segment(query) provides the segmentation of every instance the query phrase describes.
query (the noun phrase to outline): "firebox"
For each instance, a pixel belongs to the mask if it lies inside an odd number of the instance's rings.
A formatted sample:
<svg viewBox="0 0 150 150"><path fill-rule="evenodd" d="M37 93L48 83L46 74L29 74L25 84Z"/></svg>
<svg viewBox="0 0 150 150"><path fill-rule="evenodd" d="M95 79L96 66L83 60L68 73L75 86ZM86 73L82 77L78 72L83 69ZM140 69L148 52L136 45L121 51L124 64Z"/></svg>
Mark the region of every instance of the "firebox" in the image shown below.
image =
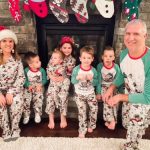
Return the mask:
<svg viewBox="0 0 150 150"><path fill-rule="evenodd" d="M77 65L79 62L79 52L80 48L86 45L89 45L94 47L95 51L95 60L92 65L96 66L97 65L102 52L105 46L112 46L113 40L114 29L115 21L115 15L111 18L106 18L102 17L99 13L89 15L89 20L87 23L83 24L79 23L76 19L74 15L75 14L69 14L69 19L68 23L62 24L64 23L61 23L56 19L54 15L49 13L49 14L46 18L42 19L36 16L36 25L37 33L38 47L38 51L40 58L42 62L42 66L45 68L47 65L49 58L50 57L53 50L57 47L60 40L62 36L66 36L67 35L72 37L75 41L76 46L74 51L75 53L75 57L77 60Z"/></svg>

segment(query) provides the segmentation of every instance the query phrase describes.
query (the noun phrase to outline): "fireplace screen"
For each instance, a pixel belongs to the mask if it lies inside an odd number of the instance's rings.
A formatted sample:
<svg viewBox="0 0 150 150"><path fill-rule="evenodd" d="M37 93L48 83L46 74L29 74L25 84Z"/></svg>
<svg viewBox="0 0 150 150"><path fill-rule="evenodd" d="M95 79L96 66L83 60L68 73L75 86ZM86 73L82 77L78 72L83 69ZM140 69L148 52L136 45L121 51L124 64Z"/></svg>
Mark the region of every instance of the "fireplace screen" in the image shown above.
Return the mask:
<svg viewBox="0 0 150 150"><path fill-rule="evenodd" d="M102 49L104 46L104 36L100 35L68 35L70 36L74 39L75 43L75 48L73 52L73 54L77 61L77 64L79 64L79 54L80 48L86 45L89 45L93 47L95 51L95 60L93 65L95 66L98 61L99 56L101 55ZM62 36L69 36L67 35L47 35L47 39L48 53L48 58L50 58L53 51L58 45L60 40Z"/></svg>
<svg viewBox="0 0 150 150"><path fill-rule="evenodd" d="M90 19L88 23L84 24L78 23L74 17L75 16L70 16L69 22L65 24L59 23L52 14L45 19L41 19L37 17L36 16L37 33L38 45L38 49L39 55L41 59L43 67L47 67L46 66L51 55L53 50L57 47L62 36L72 36L75 41L76 47L74 51L75 52L74 54L77 61L77 65L79 62L79 52L80 48L86 45L88 45L92 46L95 50L95 60L93 63L94 66L96 66L98 62L102 52L105 46L109 45L111 46L113 41L113 37L114 27L115 17L110 18L112 19L107 19L100 17L100 15L89 16Z"/></svg>

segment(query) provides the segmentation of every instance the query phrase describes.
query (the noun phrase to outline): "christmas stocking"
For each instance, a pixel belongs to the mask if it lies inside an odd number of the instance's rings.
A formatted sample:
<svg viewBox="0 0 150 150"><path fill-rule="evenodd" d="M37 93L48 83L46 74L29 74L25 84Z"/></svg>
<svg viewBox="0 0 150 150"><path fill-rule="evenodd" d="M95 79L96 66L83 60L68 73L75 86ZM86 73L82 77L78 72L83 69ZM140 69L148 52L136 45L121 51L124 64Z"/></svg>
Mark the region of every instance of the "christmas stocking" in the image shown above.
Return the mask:
<svg viewBox="0 0 150 150"><path fill-rule="evenodd" d="M32 11L38 16L42 18L46 17L48 14L48 10L45 0L29 0L29 4Z"/></svg>
<svg viewBox="0 0 150 150"><path fill-rule="evenodd" d="M20 22L20 21L22 17L20 11L19 4L19 0L9 0L9 9L11 14L13 18L16 22Z"/></svg>
<svg viewBox="0 0 150 150"><path fill-rule="evenodd" d="M88 20L88 14L86 4L87 6L87 0L70 0L70 4L72 9L75 13L75 15L77 19L80 23L86 23Z"/></svg>
<svg viewBox="0 0 150 150"><path fill-rule="evenodd" d="M5 30L3 29L7 29L3 26L0 26L0 31Z"/></svg>
<svg viewBox="0 0 150 150"><path fill-rule="evenodd" d="M138 12L139 4L140 4L142 0L125 0L123 4L123 9L126 16L127 14L127 17L129 21L134 19L138 18L139 13Z"/></svg>
<svg viewBox="0 0 150 150"><path fill-rule="evenodd" d="M100 14L105 18L111 18L113 16L114 12L114 4L113 0L95 0L95 4Z"/></svg>
<svg viewBox="0 0 150 150"><path fill-rule="evenodd" d="M30 8L28 0L24 0L23 5L23 9L26 11L30 11Z"/></svg>
<svg viewBox="0 0 150 150"><path fill-rule="evenodd" d="M66 4L67 0L50 0L49 2L49 6L52 12L58 20L62 23L67 23L69 19L68 11L66 9Z"/></svg>

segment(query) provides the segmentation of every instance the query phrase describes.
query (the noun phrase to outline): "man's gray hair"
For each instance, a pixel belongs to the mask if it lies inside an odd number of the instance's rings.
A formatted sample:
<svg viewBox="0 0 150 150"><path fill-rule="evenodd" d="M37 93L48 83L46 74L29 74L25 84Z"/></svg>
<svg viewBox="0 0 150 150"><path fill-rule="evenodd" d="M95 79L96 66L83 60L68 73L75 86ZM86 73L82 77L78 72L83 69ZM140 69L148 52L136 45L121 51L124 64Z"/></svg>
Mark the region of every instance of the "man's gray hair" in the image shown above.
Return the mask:
<svg viewBox="0 0 150 150"><path fill-rule="evenodd" d="M139 19L136 19L132 20L126 24L125 28L125 32L126 30L127 29L129 25L136 24L140 24L144 27L142 29L145 35L147 32L147 28L146 24L143 20Z"/></svg>

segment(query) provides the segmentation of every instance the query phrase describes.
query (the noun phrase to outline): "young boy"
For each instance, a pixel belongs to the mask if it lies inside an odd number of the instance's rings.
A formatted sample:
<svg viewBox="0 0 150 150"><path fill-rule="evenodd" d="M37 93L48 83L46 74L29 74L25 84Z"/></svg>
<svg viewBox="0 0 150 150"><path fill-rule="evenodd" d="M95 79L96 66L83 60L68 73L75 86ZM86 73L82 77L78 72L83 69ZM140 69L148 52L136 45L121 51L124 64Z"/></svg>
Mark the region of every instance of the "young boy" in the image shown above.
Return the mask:
<svg viewBox="0 0 150 150"><path fill-rule="evenodd" d="M49 122L48 126L50 129L54 129L55 125L54 118L55 107L56 108L60 109L60 117L61 121L60 124L60 128L65 128L67 125L66 115L67 113L68 99L67 99L70 83L70 81L68 77L67 76L66 72L67 69L63 62L65 56L64 55L60 50L56 49L55 49L50 60L48 64L47 71L48 78L50 79L50 83L48 88L47 97L46 109L45 111L49 116Z"/></svg>
<svg viewBox="0 0 150 150"><path fill-rule="evenodd" d="M43 98L43 88L46 83L47 83L47 79L45 70L41 67L41 62L38 55L32 52L27 52L25 56L25 60L28 65L29 66L25 68L26 81L24 85L25 89L24 94L24 105L23 114L24 118L23 123L26 124L29 122L30 115L31 111L30 108L31 100L33 103L33 107L35 114L35 121L36 123L40 123L41 119L42 112Z"/></svg>
<svg viewBox="0 0 150 150"><path fill-rule="evenodd" d="M118 65L114 63L115 57L114 51L112 47L106 47L103 52L102 56L102 60L103 62L98 64L97 68L98 78L97 93L97 99L102 99L102 95L105 93L116 77L118 75L119 71L120 70ZM117 120L117 111L118 106L110 107L104 100L103 109L103 118L105 122L105 126L109 129L114 130Z"/></svg>
<svg viewBox="0 0 150 150"><path fill-rule="evenodd" d="M75 97L76 102L78 109L79 115L78 113L79 123L79 136L80 138L84 138L87 131L91 133L96 127L97 115L98 110L98 106L97 101L95 95L94 86L96 86L97 82L97 72L95 68L91 66L92 61L93 63L94 57L94 50L92 47L86 46L80 49L80 58L81 64L75 67L73 70L71 81L74 84L76 96ZM87 110L86 112L87 106L89 106L89 111L88 122L87 119Z"/></svg>

